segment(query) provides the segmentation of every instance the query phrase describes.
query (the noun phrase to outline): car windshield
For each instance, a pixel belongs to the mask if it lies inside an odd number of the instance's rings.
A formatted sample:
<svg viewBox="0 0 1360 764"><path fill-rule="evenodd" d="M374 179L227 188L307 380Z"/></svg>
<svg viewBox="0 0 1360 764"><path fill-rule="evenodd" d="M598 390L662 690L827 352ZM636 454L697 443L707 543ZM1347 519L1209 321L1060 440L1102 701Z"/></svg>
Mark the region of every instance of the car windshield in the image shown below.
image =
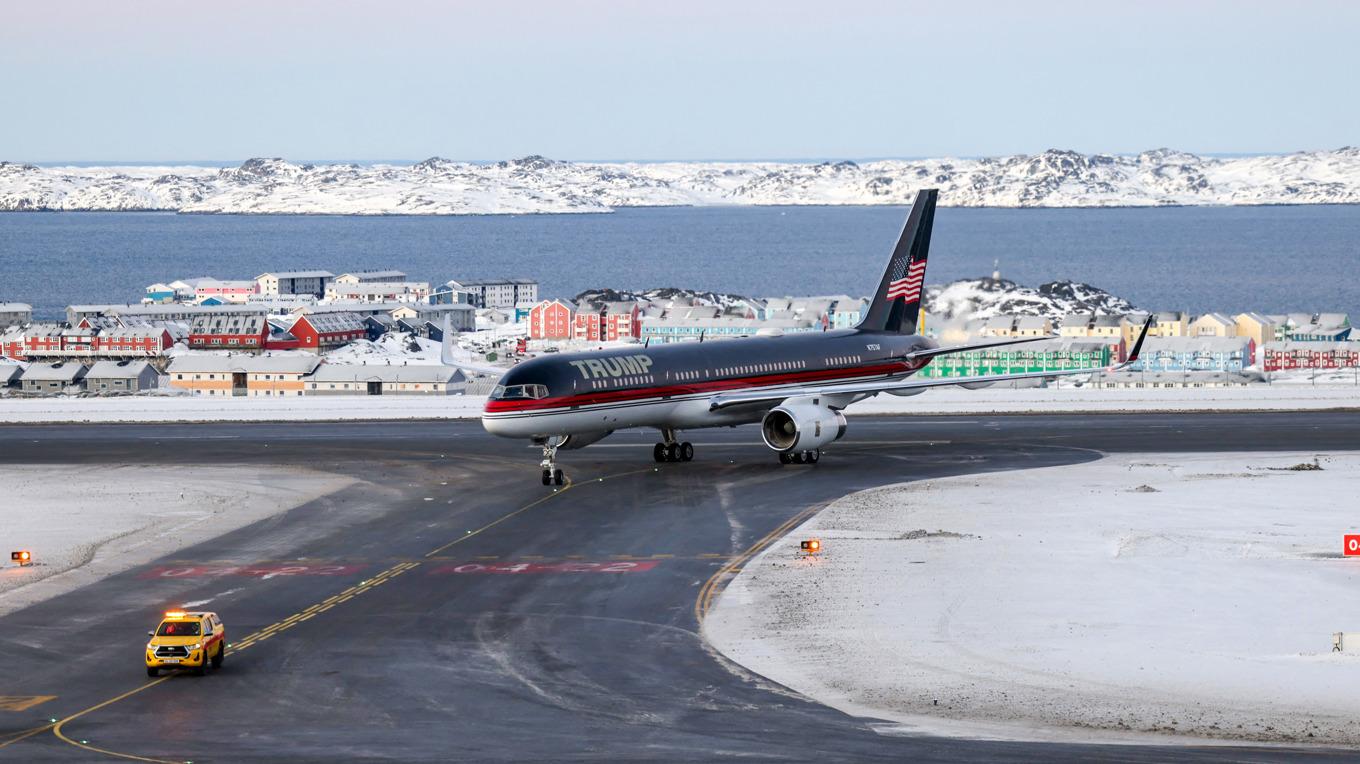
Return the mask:
<svg viewBox="0 0 1360 764"><path fill-rule="evenodd" d="M497 386L493 390L490 397L495 400L513 400L536 399L548 397L548 389L545 385L528 384L524 385Z"/></svg>
<svg viewBox="0 0 1360 764"><path fill-rule="evenodd" d="M165 621L161 623L156 635L159 636L200 636L200 623L196 621Z"/></svg>

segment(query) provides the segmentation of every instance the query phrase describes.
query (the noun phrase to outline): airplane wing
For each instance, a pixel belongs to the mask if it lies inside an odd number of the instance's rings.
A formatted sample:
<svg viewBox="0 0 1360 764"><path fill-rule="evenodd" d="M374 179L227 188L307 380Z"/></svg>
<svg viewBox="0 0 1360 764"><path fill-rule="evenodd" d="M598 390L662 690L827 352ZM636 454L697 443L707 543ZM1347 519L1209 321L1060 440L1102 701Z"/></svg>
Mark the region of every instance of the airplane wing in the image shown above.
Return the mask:
<svg viewBox="0 0 1360 764"><path fill-rule="evenodd" d="M441 362L445 365L457 368L462 371L499 377L506 373L506 368L466 361L455 358L453 350L453 337L455 333L452 327L451 318L447 313L444 317L442 329L443 333L440 351Z"/></svg>
<svg viewBox="0 0 1360 764"><path fill-rule="evenodd" d="M727 393L719 394L710 400L710 410L717 410L735 405L762 402L777 402L793 397L812 395L862 394L950 386L967 386L1028 379L1041 379L1121 370L1138 360L1145 339L1154 318L1148 317L1127 359L1122 363L1107 367L1096 367L1062 370L962 377L921 379L887 379L874 381L788 388L773 390ZM926 350L931 356L966 350L1020 343L1009 341ZM1018 342L1029 342L1034 340L1026 339Z"/></svg>

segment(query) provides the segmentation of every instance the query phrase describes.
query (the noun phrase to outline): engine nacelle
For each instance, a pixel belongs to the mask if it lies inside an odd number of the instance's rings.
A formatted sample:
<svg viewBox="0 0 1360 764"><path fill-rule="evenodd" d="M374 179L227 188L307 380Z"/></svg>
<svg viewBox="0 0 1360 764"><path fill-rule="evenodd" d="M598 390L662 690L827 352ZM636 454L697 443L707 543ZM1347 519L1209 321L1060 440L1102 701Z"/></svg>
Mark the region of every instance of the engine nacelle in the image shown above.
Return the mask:
<svg viewBox="0 0 1360 764"><path fill-rule="evenodd" d="M613 430L590 433L579 433L567 435L558 442L558 448L565 449L580 449L597 442L612 434Z"/></svg>
<svg viewBox="0 0 1360 764"><path fill-rule="evenodd" d="M762 420L761 429L763 439L770 448L779 452L802 452L819 448L837 440L845 434L848 424L843 413L825 406L807 401L794 401L770 410Z"/></svg>

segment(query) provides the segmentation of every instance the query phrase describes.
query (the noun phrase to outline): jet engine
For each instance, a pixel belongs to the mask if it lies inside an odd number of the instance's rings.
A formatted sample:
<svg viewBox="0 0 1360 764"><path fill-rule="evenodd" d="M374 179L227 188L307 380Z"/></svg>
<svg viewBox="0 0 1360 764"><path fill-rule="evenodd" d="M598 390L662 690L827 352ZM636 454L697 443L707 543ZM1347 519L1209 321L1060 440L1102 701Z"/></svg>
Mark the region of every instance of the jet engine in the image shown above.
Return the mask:
<svg viewBox="0 0 1360 764"><path fill-rule="evenodd" d="M786 403L769 411L762 420L761 430L764 441L772 449L782 453L810 451L826 445L842 437L846 433L847 421L842 412L808 400Z"/></svg>

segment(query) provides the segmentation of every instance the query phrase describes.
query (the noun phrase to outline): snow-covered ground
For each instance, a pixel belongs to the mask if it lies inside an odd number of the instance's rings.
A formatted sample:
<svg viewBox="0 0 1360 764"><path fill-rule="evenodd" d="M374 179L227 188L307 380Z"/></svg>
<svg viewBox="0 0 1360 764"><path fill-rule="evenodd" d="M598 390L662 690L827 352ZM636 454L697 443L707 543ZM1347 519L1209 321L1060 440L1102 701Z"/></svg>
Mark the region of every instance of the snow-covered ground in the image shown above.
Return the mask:
<svg viewBox="0 0 1360 764"><path fill-rule="evenodd" d="M481 165L434 158L412 165L297 164L277 158L254 158L233 169L192 166L46 167L0 161L0 210L172 210L201 213L266 214L496 214L608 212L618 207L708 205L856 205L907 204L921 187L940 188L942 206L1046 207L1348 203L1360 203L1360 148L1343 148L1275 156L1213 158L1159 148L1134 156L1049 150L1039 154L967 159L952 158L816 163L741 162L590 163L556 161L538 156Z"/></svg>
<svg viewBox="0 0 1360 764"><path fill-rule="evenodd" d="M1279 454L1119 455L1077 465L946 478L871 490L844 497L774 544L734 578L704 622L704 634L721 652L744 667L845 712L892 721L883 731L1023 739L1127 741L1219 739L1360 745L1360 652L1332 653L1332 632L1360 632L1360 558L1342 558L1342 533L1358 531L1355 495L1360 495L1360 452ZM820 537L825 552L817 559L799 557L798 541ZM1317 462L1321 470L1290 470Z"/></svg>
<svg viewBox="0 0 1360 764"><path fill-rule="evenodd" d="M0 485L5 486L0 508L0 546L7 550L27 549L33 552L36 565L19 569L6 562L0 573L0 615L79 587L119 571L134 567L341 489L354 482L353 478L307 470L233 465L168 467L127 464L0 466Z"/></svg>
<svg viewBox="0 0 1360 764"><path fill-rule="evenodd" d="M483 395L447 396L306 396L291 398L221 398L179 395L146 395L131 397L87 398L64 397L44 398L0 397L0 423L327 421L354 420L479 419L487 398ZM1072 388L1020 389L998 388L971 390L944 388L909 397L882 395L852 405L846 412L851 415L974 414L1173 411L1244 411L1360 409L1360 387L1345 385L1301 385L1261 385L1227 388L1117 389ZM471 382L482 390L490 383Z"/></svg>

